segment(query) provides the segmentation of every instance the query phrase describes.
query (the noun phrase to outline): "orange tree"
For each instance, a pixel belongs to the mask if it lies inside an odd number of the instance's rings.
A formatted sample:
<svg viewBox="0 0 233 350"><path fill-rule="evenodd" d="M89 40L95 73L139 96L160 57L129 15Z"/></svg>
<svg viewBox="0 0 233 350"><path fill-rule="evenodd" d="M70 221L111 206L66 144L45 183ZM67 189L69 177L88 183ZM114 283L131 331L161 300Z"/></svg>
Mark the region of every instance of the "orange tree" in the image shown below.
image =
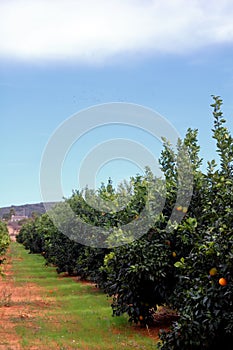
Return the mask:
<svg viewBox="0 0 233 350"><path fill-rule="evenodd" d="M6 223L0 221L0 265L3 261L3 259L1 258L4 254L5 253L8 246L10 242L10 240Z"/></svg>
<svg viewBox="0 0 233 350"><path fill-rule="evenodd" d="M122 247L115 248L104 260L104 264L101 269L105 279L102 286L107 294L113 297L112 307L114 316L127 312L131 322L139 322L147 325L153 322L153 315L158 305L168 305L178 313L180 319L172 325L170 332L162 332L160 347L164 350L177 349L217 349L222 345L226 349L232 337L233 323L233 291L232 278L233 274L232 231L232 180L232 167L233 147L232 138L228 129L224 126L225 122L222 116L221 107L222 101L218 96L214 96L213 110L214 120L213 136L216 141L220 163L218 167L215 161L209 162L206 174L200 170L201 160L198 155L200 148L197 143L197 131L189 129L183 142L178 144L178 149L185 145L188 150L191 161L193 177L193 193L191 203L188 209L179 204L176 208L178 212L182 211L186 214L181 223L174 225L173 230L166 229L176 199L179 182L179 175L177 171L179 158L169 144L165 142L160 162L166 178L167 193L165 206L163 212L150 230L142 238Z"/></svg>
<svg viewBox="0 0 233 350"><path fill-rule="evenodd" d="M84 222L92 225L96 227L103 227L108 230L103 232L103 236L101 237L95 236L90 242L92 246L91 247L87 246L83 247L82 253L77 256L76 265L77 272L82 278L89 279L101 285L104 279L103 275L99 270L102 266L104 261L104 257L112 250L110 241L108 245L107 237L111 239L111 230L114 229L118 230L119 226L129 222L134 218L139 215L144 206L145 199L144 194L146 191L146 186L142 183L143 179L139 176L131 179L131 183L122 184L118 189L113 188L111 179L109 179L107 185L102 184L97 192L87 189L84 194L78 191L74 191L72 196L66 201L70 206L75 214ZM81 242L83 233L73 229L74 237L77 233L78 235L77 239ZM96 205L101 198L103 201L101 211L99 209ZM106 244L104 248L101 247L101 242L102 238ZM130 202L125 206L127 196L130 196ZM85 195L89 199L88 204L85 200ZM114 204L114 208L118 210L112 210L111 204ZM113 239L114 241L116 237L114 230Z"/></svg>
<svg viewBox="0 0 233 350"><path fill-rule="evenodd" d="M153 323L153 317L158 305L168 304L171 296L174 292L178 279L177 270L174 264L183 256L188 256L193 247L196 238L194 234L196 223L195 216L198 216L200 212L200 206L203 196L202 186L204 177L200 170L201 160L199 157L199 147L197 143L197 130L188 129L184 141L178 140L177 151L176 153L167 140L164 140L164 148L161 156L160 163L166 179L166 199L163 211L159 216L155 216L152 228L139 239L129 244L114 249L110 254L105 257L103 266L101 269L104 279L100 285L108 295L113 297L112 309L114 315L120 315L123 313L128 313L130 322L140 323L146 325ZM191 205L192 211L187 211L187 207L180 204L176 204L178 189L184 179L181 178L179 169L181 160L180 152L184 147L189 154L190 162L190 173L194 175L193 178L194 185ZM179 226L175 221L170 223L170 218L174 208L177 212L177 218L181 215L185 215L185 217ZM185 185L182 189L185 198Z"/></svg>
<svg viewBox="0 0 233 350"><path fill-rule="evenodd" d="M233 140L222 116L221 107L222 101L218 96L214 96L213 110L214 120L213 137L216 141L217 151L220 161L218 167L215 161L210 160L203 184L203 198L199 215L196 219L195 227L187 233L196 236L192 250L187 256L183 256L175 263L177 282L173 293L169 299L170 305L178 310L180 316L178 321L174 323L170 331L161 335L161 349L166 350L177 349L217 349L231 349L233 338L233 233L232 229L233 223L232 207L233 203L233 162ZM190 211L194 210L191 206Z"/></svg>
<svg viewBox="0 0 233 350"><path fill-rule="evenodd" d="M31 253L41 253L43 248L44 239L43 235L40 234L38 229L39 227L39 221L42 221L39 217L34 220L30 219L25 222L22 226L19 233L16 237L16 238L19 243L23 243L26 249L30 250Z"/></svg>

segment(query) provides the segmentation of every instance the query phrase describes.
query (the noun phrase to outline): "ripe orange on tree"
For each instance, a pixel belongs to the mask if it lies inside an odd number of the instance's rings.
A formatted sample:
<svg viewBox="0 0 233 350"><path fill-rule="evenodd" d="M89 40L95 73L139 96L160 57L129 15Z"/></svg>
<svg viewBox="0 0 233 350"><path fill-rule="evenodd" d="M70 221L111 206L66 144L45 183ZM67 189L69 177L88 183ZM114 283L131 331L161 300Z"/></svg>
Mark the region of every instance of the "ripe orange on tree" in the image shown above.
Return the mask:
<svg viewBox="0 0 233 350"><path fill-rule="evenodd" d="M222 278L219 279L219 284L222 286L226 286L227 284L227 280L226 279L222 277Z"/></svg>

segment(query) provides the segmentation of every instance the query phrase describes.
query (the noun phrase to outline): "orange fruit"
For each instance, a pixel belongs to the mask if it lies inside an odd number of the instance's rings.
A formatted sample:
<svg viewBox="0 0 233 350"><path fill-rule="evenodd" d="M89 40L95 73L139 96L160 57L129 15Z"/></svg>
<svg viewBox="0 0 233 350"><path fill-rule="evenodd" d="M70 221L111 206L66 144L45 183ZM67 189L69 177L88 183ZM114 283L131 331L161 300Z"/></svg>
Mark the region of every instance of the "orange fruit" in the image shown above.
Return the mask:
<svg viewBox="0 0 233 350"><path fill-rule="evenodd" d="M172 252L172 256L175 257L177 256L176 252Z"/></svg>
<svg viewBox="0 0 233 350"><path fill-rule="evenodd" d="M182 206L179 206L177 207L176 208L177 211L182 211Z"/></svg>
<svg viewBox="0 0 233 350"><path fill-rule="evenodd" d="M219 279L219 284L222 286L226 286L227 284L227 280L226 279L222 277L222 278Z"/></svg>
<svg viewBox="0 0 233 350"><path fill-rule="evenodd" d="M182 211L184 212L182 213L187 213L188 209L187 207L183 207Z"/></svg>
<svg viewBox="0 0 233 350"><path fill-rule="evenodd" d="M215 276L217 273L217 269L214 267L210 269L209 272L210 276Z"/></svg>
<svg viewBox="0 0 233 350"><path fill-rule="evenodd" d="M143 316L141 314L139 317L140 322L141 321L143 320Z"/></svg>

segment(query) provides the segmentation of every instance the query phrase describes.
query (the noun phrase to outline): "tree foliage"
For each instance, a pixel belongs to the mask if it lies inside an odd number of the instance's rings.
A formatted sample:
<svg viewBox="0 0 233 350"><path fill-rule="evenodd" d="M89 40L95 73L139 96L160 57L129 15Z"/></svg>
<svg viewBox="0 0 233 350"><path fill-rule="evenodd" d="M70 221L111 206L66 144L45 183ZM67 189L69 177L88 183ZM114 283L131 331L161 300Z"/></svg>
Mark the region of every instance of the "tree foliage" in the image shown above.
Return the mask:
<svg viewBox="0 0 233 350"><path fill-rule="evenodd" d="M112 309L115 316L127 313L130 321L144 325L151 325L158 306L165 305L176 311L178 318L168 331L162 331L160 335L160 345L161 350L195 349L229 349L228 343L232 344L233 335L233 216L232 212L233 202L233 140L224 120L221 109L222 101L219 96L213 96L213 137L216 142L216 151L219 161L210 160L205 171L201 170L203 166L198 143L198 131L189 128L183 140L178 140L176 151L168 141L163 139L164 145L160 160L160 164L165 180L157 179L147 168L144 176L134 176L129 183L124 183L117 189L113 188L110 178L107 185L103 184L97 192L87 189L83 191L74 191L71 197L65 200L75 214L85 222L100 228L100 233L109 245L97 248L85 246L76 240L71 240L75 235L73 224L67 218L60 205L55 210L67 228L68 236L61 233L47 213L23 226L17 240L32 252L43 254L47 262L57 266L57 271L72 274L79 274L82 278L91 279L112 298ZM132 221L140 223L143 211L147 205L146 219L150 220L150 228L145 230L135 239L135 232L129 230L127 237L122 227ZM87 232L78 232L81 239ZM185 152L189 155L189 160L184 156ZM190 196L190 184L193 190ZM162 204L163 210L159 211Z"/></svg>
<svg viewBox="0 0 233 350"><path fill-rule="evenodd" d="M7 249L9 245L10 241L10 240L6 223L1 221L0 222L0 266L3 261L3 256Z"/></svg>

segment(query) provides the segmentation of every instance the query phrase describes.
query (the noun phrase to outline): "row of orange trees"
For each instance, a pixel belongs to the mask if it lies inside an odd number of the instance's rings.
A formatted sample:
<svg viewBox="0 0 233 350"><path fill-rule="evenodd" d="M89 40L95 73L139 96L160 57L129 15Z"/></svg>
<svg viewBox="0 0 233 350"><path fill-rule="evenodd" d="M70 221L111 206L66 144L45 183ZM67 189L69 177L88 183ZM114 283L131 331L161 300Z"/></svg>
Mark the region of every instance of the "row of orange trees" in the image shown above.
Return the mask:
<svg viewBox="0 0 233 350"><path fill-rule="evenodd" d="M99 189L98 195L87 190L86 195L90 197L88 204L83 192L75 191L71 197L65 201L72 209L76 216L84 222L105 229L100 233L101 239L108 243L103 247L95 248L81 244L82 240L74 240L78 228L73 221L66 220L66 216L62 214L62 207L55 208L67 229L66 234L62 233L51 219L51 215L45 214L23 226L17 240L24 244L31 252L43 254L47 262L56 265L58 272L66 272L79 275L83 278L92 280L112 298L112 309L114 315L128 314L130 321L147 325L153 324L153 318L158 306L165 305L176 311L178 318L167 332L162 331L160 335L160 348L164 350L181 349L230 349L233 336L233 216L232 208L233 200L233 140L223 118L221 109L222 101L218 96L213 96L213 111L214 123L212 131L216 144L218 162L210 159L204 172L202 168L202 160L199 155L200 149L197 140L198 132L189 128L183 141L179 140L176 151L165 139L160 164L166 181L157 180L147 168L144 177L138 176L132 178L131 183L121 185L119 189L115 190L110 182ZM133 220L139 221L150 196L150 207L147 213L151 223L150 229L140 232L136 240L134 232L129 231L127 238L121 227ZM179 165L183 160L183 168L187 165L178 152L185 147L191 163L189 173L193 186L190 206L185 205L187 178L184 182ZM101 198L105 200L106 210L100 211L90 204L92 200L96 203ZM177 203L178 194L182 185L183 203ZM77 235L82 238L89 232L80 230ZM171 220L174 210L178 213L175 219ZM111 209L112 202L118 210ZM124 197L131 200L125 204ZM125 244L117 246L116 242ZM97 238L91 234L92 240ZM160 205L164 208L159 212ZM160 193L166 193L165 197Z"/></svg>
<svg viewBox="0 0 233 350"><path fill-rule="evenodd" d="M6 223L0 221L0 266L3 261L4 258L3 257L7 249L10 242L10 240ZM0 274L1 272L1 265L0 267Z"/></svg>

